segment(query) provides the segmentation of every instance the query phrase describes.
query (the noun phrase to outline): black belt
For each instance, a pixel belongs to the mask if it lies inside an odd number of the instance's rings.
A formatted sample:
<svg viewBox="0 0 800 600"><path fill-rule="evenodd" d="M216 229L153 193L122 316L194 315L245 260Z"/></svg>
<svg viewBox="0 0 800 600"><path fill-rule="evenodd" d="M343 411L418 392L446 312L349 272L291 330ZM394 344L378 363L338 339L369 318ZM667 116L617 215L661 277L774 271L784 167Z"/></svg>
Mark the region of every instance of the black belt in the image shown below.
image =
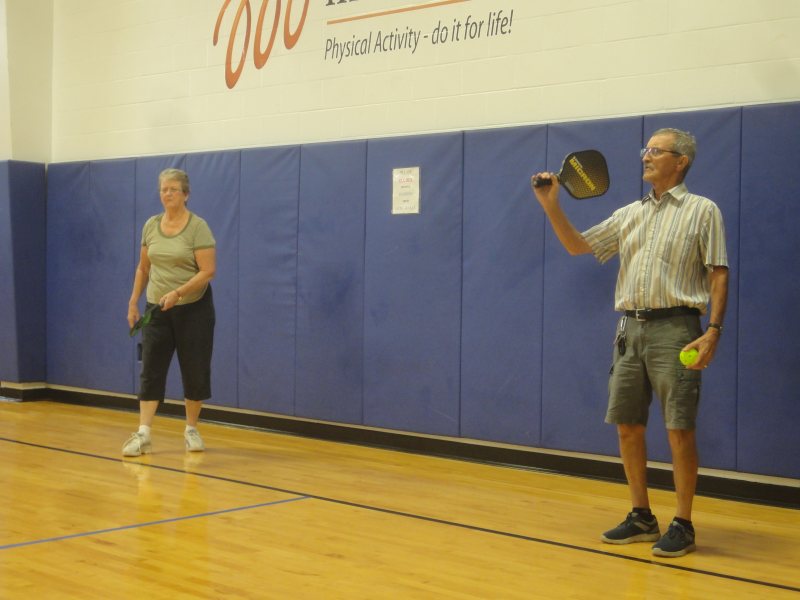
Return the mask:
<svg viewBox="0 0 800 600"><path fill-rule="evenodd" d="M668 318L677 316L694 315L698 316L701 314L699 309L685 306L679 306L677 307L653 309L649 308L643 308L631 310L625 310L625 315L634 318L638 321L645 321Z"/></svg>

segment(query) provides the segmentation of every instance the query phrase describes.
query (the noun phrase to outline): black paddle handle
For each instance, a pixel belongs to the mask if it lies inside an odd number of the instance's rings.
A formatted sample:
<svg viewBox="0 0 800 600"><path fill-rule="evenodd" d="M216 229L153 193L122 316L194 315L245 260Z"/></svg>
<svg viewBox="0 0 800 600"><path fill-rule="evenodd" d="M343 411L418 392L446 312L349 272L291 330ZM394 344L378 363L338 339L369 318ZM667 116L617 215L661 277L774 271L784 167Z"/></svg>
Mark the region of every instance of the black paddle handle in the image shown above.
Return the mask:
<svg viewBox="0 0 800 600"><path fill-rule="evenodd" d="M536 176L533 181L533 187L537 188L544 187L552 185L552 178L548 177Z"/></svg>

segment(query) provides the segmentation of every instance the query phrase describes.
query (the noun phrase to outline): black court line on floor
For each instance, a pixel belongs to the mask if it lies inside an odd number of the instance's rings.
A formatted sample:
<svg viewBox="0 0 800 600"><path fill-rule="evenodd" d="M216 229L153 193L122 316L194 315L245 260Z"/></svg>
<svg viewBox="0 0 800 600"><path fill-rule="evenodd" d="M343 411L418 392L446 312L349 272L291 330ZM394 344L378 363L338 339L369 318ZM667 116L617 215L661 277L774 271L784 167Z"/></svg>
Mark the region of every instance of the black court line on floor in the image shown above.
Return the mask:
<svg viewBox="0 0 800 600"><path fill-rule="evenodd" d="M500 445L477 443L471 440L439 438L398 431L381 430L338 423L299 419L286 416L232 411L224 407L209 404L203 406L203 421L229 426L239 426L269 433L300 436L308 438L477 463L516 468L532 469L537 471L625 484L626 480L622 462L601 460L590 456L574 456L539 451L534 448L508 447ZM795 486L733 478L720 474L699 473L696 495L789 508L800 509L800 496ZM45 400L85 407L92 407L138 413L138 404L134 400L95 393L50 389L42 391L27 391L31 400ZM647 467L647 484L654 489L674 490L672 469ZM179 402L163 402L159 408L160 415L184 419L184 405ZM16 390L5 390L10 397Z"/></svg>
<svg viewBox="0 0 800 600"><path fill-rule="evenodd" d="M746 578L733 575L656 561L637 557L633 557L576 545L473 525L389 509L262 484L172 467L139 462L68 449L60 448L8 438L0 437L0 441L85 457L120 463L138 464L142 466L185 475L193 475L217 481L258 488L324 502L433 523L461 529L494 535L624 560L660 567L765 587L796 592L800 592L800 588L766 581Z"/></svg>

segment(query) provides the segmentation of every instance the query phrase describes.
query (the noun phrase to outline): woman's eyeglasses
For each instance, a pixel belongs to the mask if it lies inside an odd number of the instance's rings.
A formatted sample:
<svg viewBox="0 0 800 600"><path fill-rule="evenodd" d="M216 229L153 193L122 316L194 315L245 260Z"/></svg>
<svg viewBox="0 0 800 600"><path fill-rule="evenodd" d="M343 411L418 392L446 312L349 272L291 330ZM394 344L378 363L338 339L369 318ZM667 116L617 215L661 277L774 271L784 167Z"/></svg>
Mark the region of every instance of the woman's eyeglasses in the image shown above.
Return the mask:
<svg viewBox="0 0 800 600"><path fill-rule="evenodd" d="M183 193L183 192L182 188L174 187L165 187L160 189L159 191L161 195L165 195Z"/></svg>

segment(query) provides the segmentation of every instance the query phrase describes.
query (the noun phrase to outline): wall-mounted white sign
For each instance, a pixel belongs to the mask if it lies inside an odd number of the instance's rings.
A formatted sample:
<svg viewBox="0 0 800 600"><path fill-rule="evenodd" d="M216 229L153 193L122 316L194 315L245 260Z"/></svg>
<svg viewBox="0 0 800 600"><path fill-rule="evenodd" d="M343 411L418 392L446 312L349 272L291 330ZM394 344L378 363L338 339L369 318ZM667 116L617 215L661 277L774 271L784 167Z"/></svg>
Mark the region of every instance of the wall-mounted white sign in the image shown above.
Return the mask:
<svg viewBox="0 0 800 600"><path fill-rule="evenodd" d="M397 168L393 169L392 208L392 214L419 214L420 210L420 167L413 167Z"/></svg>

